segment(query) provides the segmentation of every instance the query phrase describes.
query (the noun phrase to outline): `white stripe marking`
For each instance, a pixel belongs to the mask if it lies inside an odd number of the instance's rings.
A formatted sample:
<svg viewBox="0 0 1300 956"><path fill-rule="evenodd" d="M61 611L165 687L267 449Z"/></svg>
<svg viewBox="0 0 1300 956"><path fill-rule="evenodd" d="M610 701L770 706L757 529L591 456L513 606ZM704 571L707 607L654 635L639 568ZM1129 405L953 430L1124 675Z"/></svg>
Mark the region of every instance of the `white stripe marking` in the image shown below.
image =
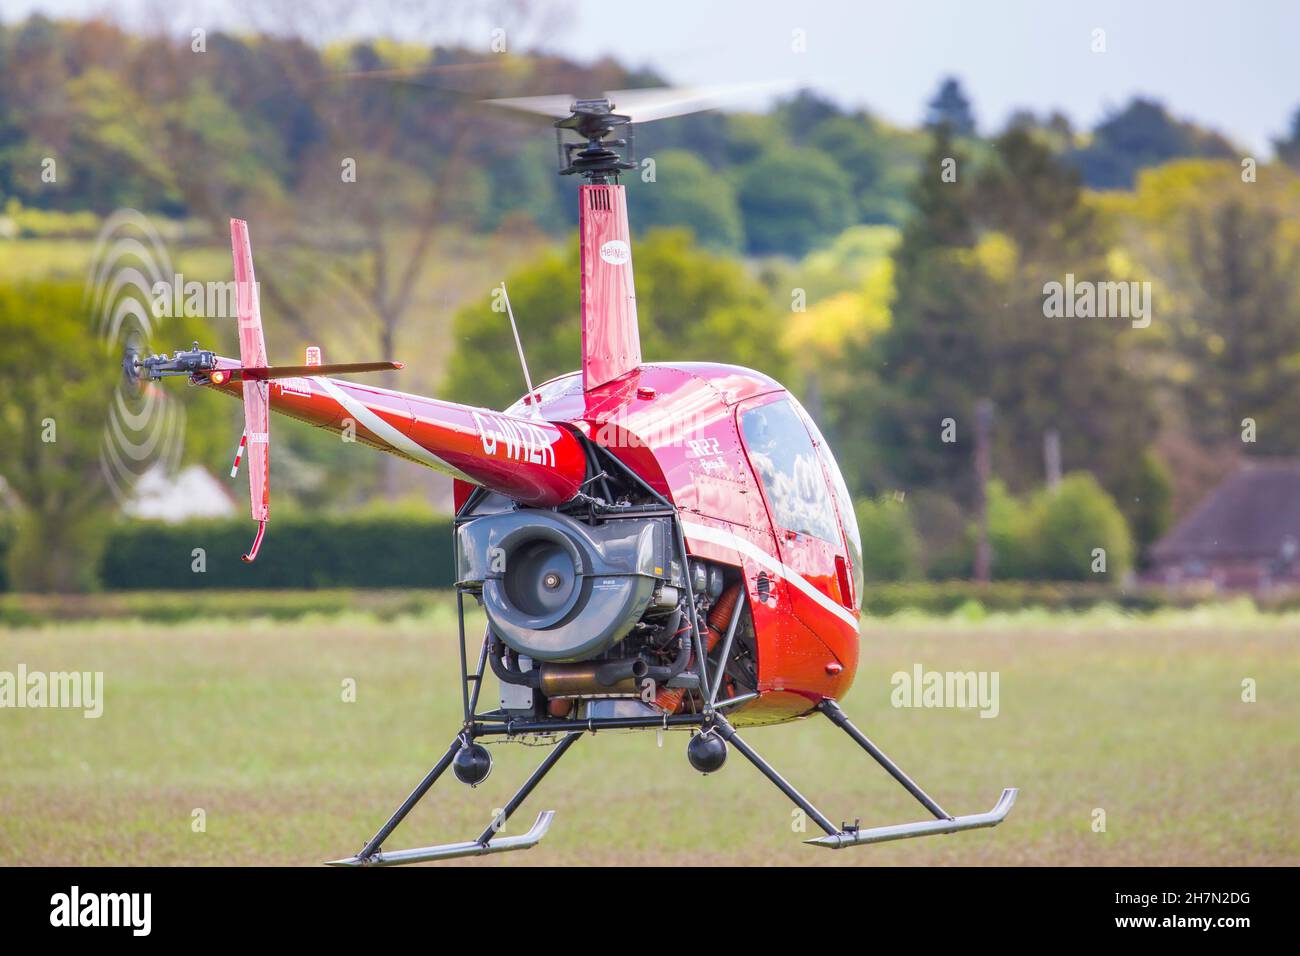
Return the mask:
<svg viewBox="0 0 1300 956"><path fill-rule="evenodd" d="M781 576L790 584L808 596L824 609L840 618L853 627L855 632L859 632L859 621L850 611L820 591L799 573L764 551L747 539L729 532L709 526L683 521L682 526L685 533L700 540L732 548Z"/></svg>
<svg viewBox="0 0 1300 956"><path fill-rule="evenodd" d="M318 383L326 393L341 405L351 416L375 435L402 453L438 470L463 480L475 483L470 477L452 466L394 427L370 409L338 388L333 382L323 377L311 377L311 381Z"/></svg>

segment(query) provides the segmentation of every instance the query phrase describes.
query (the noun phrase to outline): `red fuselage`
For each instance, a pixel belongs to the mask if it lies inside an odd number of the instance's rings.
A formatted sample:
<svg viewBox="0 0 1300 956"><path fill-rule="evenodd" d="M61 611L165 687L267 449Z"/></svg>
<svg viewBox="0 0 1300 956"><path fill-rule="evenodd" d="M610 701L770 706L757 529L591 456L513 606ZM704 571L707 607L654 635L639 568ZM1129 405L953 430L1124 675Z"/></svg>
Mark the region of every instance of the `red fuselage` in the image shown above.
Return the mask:
<svg viewBox="0 0 1300 956"><path fill-rule="evenodd" d="M743 425L749 412L789 401L805 426L811 425L785 388L764 374L736 366L710 363L655 363L642 365L624 377L584 393L579 372L552 380L508 410L518 415L533 409L547 420L575 428L611 452L678 508L690 554L741 568L752 610L758 653L760 698L736 711L736 720L745 723L785 719L805 713L822 698L841 698L852 682L858 662L858 586L853 579L860 561L856 524L847 528L852 512L828 448L800 476L799 499L823 504L821 523L801 521L772 497L790 490L755 465L758 454ZM822 444L814 425L804 437L812 445ZM809 525L819 528L821 535L807 533Z"/></svg>
<svg viewBox="0 0 1300 956"><path fill-rule="evenodd" d="M569 501L585 477L587 461L575 432L606 448L679 509L689 553L742 569L758 648L759 697L734 712L737 723L777 721L801 715L824 698L840 699L853 681L858 659L857 529L836 466L815 427L782 386L762 373L734 366L706 363L644 364L621 377L584 393L579 372L553 379L502 413L319 376L275 381L270 384L271 410L339 433L354 431L356 440L455 477L457 507L478 484L528 505L546 507ZM800 441L817 450L790 457ZM788 475L772 464L777 459L793 462ZM213 386L238 397L239 385ZM239 364L222 359L222 368Z"/></svg>
<svg viewBox="0 0 1300 956"><path fill-rule="evenodd" d="M454 477L458 510L475 485L495 491L523 505L547 508L569 503L588 476L588 451L579 435L604 448L677 508L689 554L740 569L756 634L758 697L731 712L741 721L783 720L806 713L824 699L839 699L850 686L857 666L861 557L857 526L843 479L817 427L779 383L753 370L713 363L642 363L629 226L623 186L591 183L579 187L581 370L548 382L503 413L315 375L270 380L246 222L232 220L232 245L240 308L241 362L219 359L220 369L247 369L252 382L212 385L245 401L252 516L261 523L249 560L254 559L268 512L268 409L332 430Z"/></svg>

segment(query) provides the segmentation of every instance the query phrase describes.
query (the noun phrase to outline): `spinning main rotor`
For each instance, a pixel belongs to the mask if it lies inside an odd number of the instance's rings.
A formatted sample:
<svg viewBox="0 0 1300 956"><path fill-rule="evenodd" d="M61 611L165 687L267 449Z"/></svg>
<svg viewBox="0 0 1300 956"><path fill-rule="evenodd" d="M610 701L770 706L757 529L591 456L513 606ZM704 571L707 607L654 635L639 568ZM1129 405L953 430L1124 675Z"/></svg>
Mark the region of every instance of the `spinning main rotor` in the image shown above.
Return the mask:
<svg viewBox="0 0 1300 956"><path fill-rule="evenodd" d="M785 82L707 87L659 88L611 91L598 98L582 99L569 95L552 95L486 100L487 104L530 115L554 118L561 175L579 174L596 186L616 180L619 172L635 168L635 162L618 151L628 149L634 144L633 125L692 113L715 108L725 101L747 94L777 91L789 87ZM581 141L564 141L564 131L576 133Z"/></svg>

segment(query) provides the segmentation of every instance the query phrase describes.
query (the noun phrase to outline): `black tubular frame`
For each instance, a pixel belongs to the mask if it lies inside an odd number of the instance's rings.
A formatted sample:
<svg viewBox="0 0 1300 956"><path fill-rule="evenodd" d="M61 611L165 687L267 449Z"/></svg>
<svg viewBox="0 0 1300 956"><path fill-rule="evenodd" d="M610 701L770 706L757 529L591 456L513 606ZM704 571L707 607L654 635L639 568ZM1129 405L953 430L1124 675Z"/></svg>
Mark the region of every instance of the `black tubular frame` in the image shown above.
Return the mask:
<svg viewBox="0 0 1300 956"><path fill-rule="evenodd" d="M465 628L465 595L475 593L459 581L455 583L462 690L463 718L461 734L467 744L479 737L531 735L610 729L664 728L707 725L715 709L716 691L712 688L721 680L710 680L710 662L704 634L698 617L690 571L690 559L677 507L604 447L579 435L589 457L589 468L597 478L613 470L651 498L651 505L609 509L600 516L604 518L634 517L667 517L671 520L675 557L682 569L683 587L694 647L694 665L698 676L701 711L697 713L638 718L598 718L578 719L556 718L528 719L512 717L500 711L477 713L477 707L486 669L490 635L485 635L474 672L468 670L469 657ZM465 523L475 518L474 509L489 493L481 487L475 487L455 516L453 534ZM738 603L732 626L738 618L743 601ZM745 697L731 706L747 702L754 698ZM719 666L725 673L726 663L724 658Z"/></svg>
<svg viewBox="0 0 1300 956"><path fill-rule="evenodd" d="M608 450L583 438L595 476L603 456L606 469L612 468L651 497L653 505L612 509L603 518L663 516L671 519L675 557L680 563L693 638L702 709L699 713L667 714L658 717L520 718L501 711L477 713L490 650L490 634L485 634L474 671L470 671L465 622L465 595L472 592L459 581L455 583L463 721L461 729L441 758L354 859L362 864L378 859L382 845L452 763L459 751L481 738L512 738L524 735L565 734L548 756L513 796L500 816L474 841L485 847L510 815L514 813L553 766L583 733L605 730L700 728L711 724L716 714L708 673L709 661L696 610L687 549L676 506L644 481ZM461 525L474 518L473 509L489 494L481 487L475 487L455 516L453 537ZM753 697L745 697L735 703L747 702Z"/></svg>
<svg viewBox="0 0 1300 956"><path fill-rule="evenodd" d="M833 837L856 830L856 824L837 827L742 739L722 715L714 715L713 725L722 738L732 745L829 836ZM823 698L813 709L827 717L865 750L939 820L953 821L953 817L945 811L851 723L835 701Z"/></svg>

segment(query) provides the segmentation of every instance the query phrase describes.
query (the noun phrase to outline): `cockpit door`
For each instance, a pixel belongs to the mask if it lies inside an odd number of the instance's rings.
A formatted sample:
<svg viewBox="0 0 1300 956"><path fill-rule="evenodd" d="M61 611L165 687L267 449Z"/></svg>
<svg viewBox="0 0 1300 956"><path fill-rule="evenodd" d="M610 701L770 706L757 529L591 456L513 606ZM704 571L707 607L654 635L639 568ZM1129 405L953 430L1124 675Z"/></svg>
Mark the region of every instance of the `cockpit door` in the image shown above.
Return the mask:
<svg viewBox="0 0 1300 956"><path fill-rule="evenodd" d="M748 459L762 491L777 542L794 614L836 652L850 634L856 639L856 596L852 578L852 563L841 526L836 501L822 459L799 408L788 395L764 396L739 407L738 420Z"/></svg>

